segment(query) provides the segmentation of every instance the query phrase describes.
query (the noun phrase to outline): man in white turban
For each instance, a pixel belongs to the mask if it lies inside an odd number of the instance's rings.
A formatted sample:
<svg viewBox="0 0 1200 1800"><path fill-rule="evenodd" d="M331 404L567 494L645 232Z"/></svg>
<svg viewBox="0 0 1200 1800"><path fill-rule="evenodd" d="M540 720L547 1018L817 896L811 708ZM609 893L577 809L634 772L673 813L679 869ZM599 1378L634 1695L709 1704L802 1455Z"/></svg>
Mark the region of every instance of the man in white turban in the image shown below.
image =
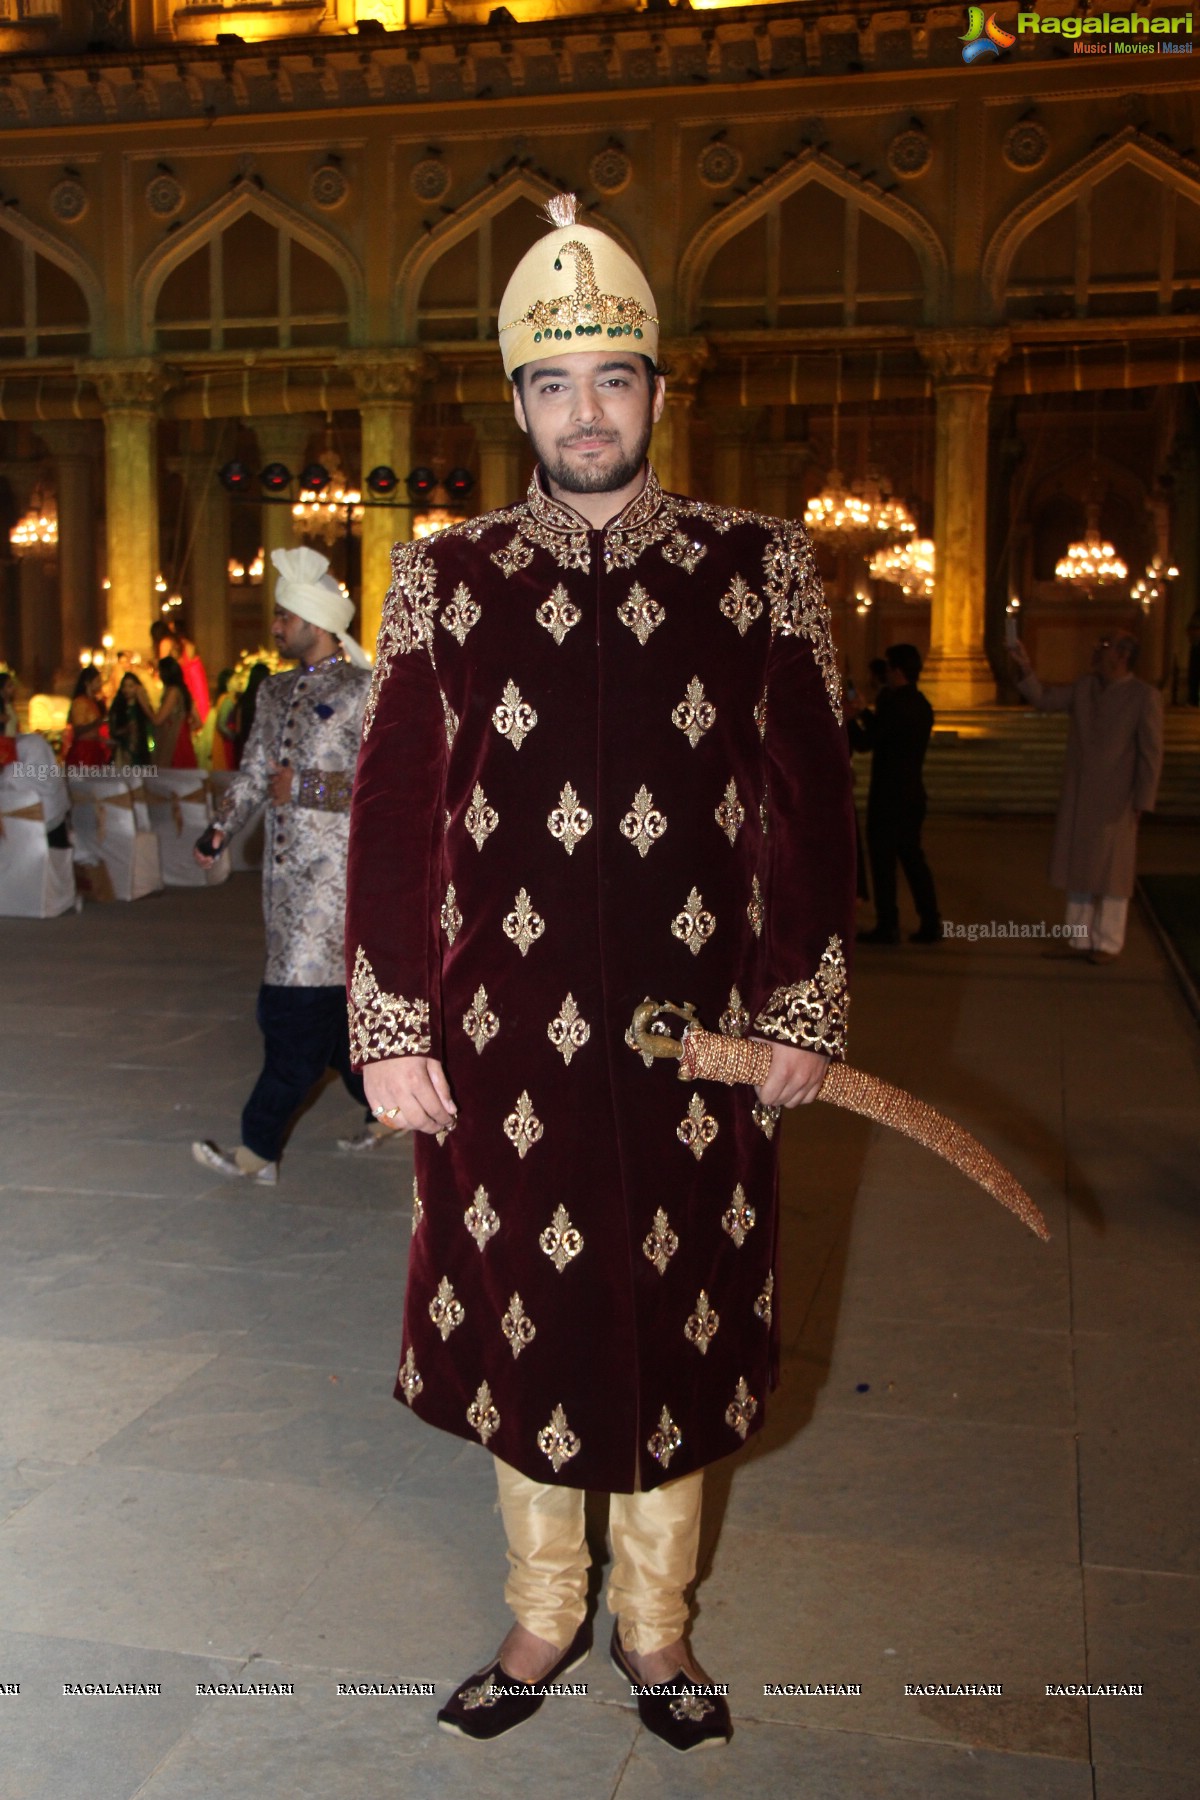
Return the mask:
<svg viewBox="0 0 1200 1800"><path fill-rule="evenodd" d="M263 882L268 955L256 1013L266 1048L262 1070L242 1113L241 1143L228 1151L209 1141L192 1144L195 1160L224 1176L273 1185L289 1123L317 1081L333 1066L365 1115L359 1135L338 1141L346 1149L372 1149L379 1139L366 1105L362 1079L350 1066L343 953L344 913L350 796L370 675L369 659L348 631L354 605L329 573L329 559L309 547L273 551L276 580L272 637L281 654L297 665L263 683L241 765L222 803L220 822L196 845L197 860L211 862L266 801Z"/></svg>

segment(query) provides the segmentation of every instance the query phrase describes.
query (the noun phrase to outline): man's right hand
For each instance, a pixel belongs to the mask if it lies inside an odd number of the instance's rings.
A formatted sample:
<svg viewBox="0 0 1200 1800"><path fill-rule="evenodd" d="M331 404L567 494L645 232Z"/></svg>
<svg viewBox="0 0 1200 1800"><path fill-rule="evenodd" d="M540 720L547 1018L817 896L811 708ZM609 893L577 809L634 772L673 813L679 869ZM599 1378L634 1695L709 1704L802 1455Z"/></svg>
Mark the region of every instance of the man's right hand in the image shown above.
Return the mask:
<svg viewBox="0 0 1200 1800"><path fill-rule="evenodd" d="M213 826L198 840L193 852L194 860L203 868L212 867L220 854L224 844L225 834L219 826ZM213 853L209 854L200 847L210 842Z"/></svg>
<svg viewBox="0 0 1200 1800"><path fill-rule="evenodd" d="M431 1133L452 1127L458 1114L442 1064L433 1057L407 1056L370 1063L363 1070L364 1085L369 1106L383 1125L396 1130L407 1129ZM392 1116L384 1116L394 1109Z"/></svg>

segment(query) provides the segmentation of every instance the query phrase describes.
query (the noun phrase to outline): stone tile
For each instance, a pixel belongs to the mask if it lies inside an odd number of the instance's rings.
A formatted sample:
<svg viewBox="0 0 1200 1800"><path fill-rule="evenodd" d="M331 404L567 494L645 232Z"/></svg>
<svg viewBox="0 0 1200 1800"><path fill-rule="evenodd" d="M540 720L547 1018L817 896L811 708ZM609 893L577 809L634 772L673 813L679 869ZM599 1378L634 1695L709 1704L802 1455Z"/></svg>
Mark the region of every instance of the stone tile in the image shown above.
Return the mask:
<svg viewBox="0 0 1200 1800"><path fill-rule="evenodd" d="M1200 1404L1200 1369L1196 1366L1196 1335L1162 1340L1099 1334L1079 1339L1075 1351L1081 1428L1079 1447L1081 1528L1085 1561L1096 1564L1200 1575L1200 1550L1194 1523L1200 1508L1200 1458L1195 1449L1194 1424Z"/></svg>
<svg viewBox="0 0 1200 1800"><path fill-rule="evenodd" d="M1200 1713L1196 1706L1196 1642L1200 1603L1200 1582L1190 1578L1125 1569L1084 1569L1088 1627L1087 1673L1063 1676L1095 1683L1143 1683L1143 1696L1092 1698L1089 1703L1093 1758L1098 1765L1125 1764L1191 1780L1193 1795L1200 1758Z"/></svg>
<svg viewBox="0 0 1200 1800"><path fill-rule="evenodd" d="M93 1466L71 1470L7 1521L0 1532L0 1588L5 1594L5 1622L9 1629L199 1655L243 1658L257 1648L349 1537L370 1506L369 1499L299 1485Z"/></svg>
<svg viewBox="0 0 1200 1800"><path fill-rule="evenodd" d="M1176 1338L1200 1330L1200 1313L1195 1266L1189 1259L1110 1255L1077 1257L1072 1272L1073 1314L1077 1333L1117 1333L1123 1338Z"/></svg>
<svg viewBox="0 0 1200 1800"><path fill-rule="evenodd" d="M34 1269L24 1265L0 1274L0 1308L8 1334L36 1339L57 1338L83 1342L134 1343L170 1341L178 1354L200 1353L251 1330L281 1304L274 1288L287 1288L287 1303L298 1308L306 1302L299 1277L137 1261L127 1256L101 1257L59 1254L46 1257Z"/></svg>
<svg viewBox="0 0 1200 1800"><path fill-rule="evenodd" d="M9 1461L6 1455L0 1462L0 1523L18 1511L56 1481L69 1466L62 1463L51 1463L39 1458L24 1457L17 1461Z"/></svg>
<svg viewBox="0 0 1200 1800"><path fill-rule="evenodd" d="M4 1449L16 1459L31 1457L64 1464L79 1463L204 1366L203 1355L164 1355L161 1350L3 1337L0 1341L0 1364L5 1370Z"/></svg>
<svg viewBox="0 0 1200 1800"><path fill-rule="evenodd" d="M1100 1763L1095 1766L1095 1800L1195 1800L1196 1779L1194 1769L1173 1774L1162 1770Z"/></svg>
<svg viewBox="0 0 1200 1800"><path fill-rule="evenodd" d="M751 1794L763 1800L875 1800L1017 1800L1093 1800L1088 1765L1046 1757L1021 1756L878 1739L851 1732L744 1723L736 1728L731 1746L701 1755L678 1757L643 1732L635 1744L613 1800L696 1800L700 1797Z"/></svg>
<svg viewBox="0 0 1200 1800"><path fill-rule="evenodd" d="M152 1198L64 1191L28 1190L15 1185L0 1189L0 1258L9 1268L21 1262L39 1261L52 1256L86 1253L92 1257L120 1246L138 1243L156 1214L158 1203Z"/></svg>
<svg viewBox="0 0 1200 1800"><path fill-rule="evenodd" d="M340 1272L317 1280L268 1279L261 1289L261 1306L253 1320L248 1320L237 1354L280 1361L320 1362L335 1369L348 1368L394 1372L400 1347L404 1287L397 1280L356 1278Z"/></svg>
<svg viewBox="0 0 1200 1800"><path fill-rule="evenodd" d="M4 1726L2 1791L7 1800L129 1800L210 1703L195 1695L196 1683L229 1678L231 1666L208 1658L172 1656L159 1651L120 1649L102 1642L71 1641L0 1631L0 1681L19 1680L21 1696L0 1701ZM160 1695L66 1697L62 1691L64 1682L163 1684Z"/></svg>
<svg viewBox="0 0 1200 1800"><path fill-rule="evenodd" d="M74 1192L94 1192L182 1199L197 1196L214 1188L213 1174L196 1163L183 1143L148 1143L132 1138L112 1138L106 1141L103 1154L98 1154L95 1142L79 1143L69 1151L47 1154L37 1177L25 1180L30 1188L64 1189Z"/></svg>

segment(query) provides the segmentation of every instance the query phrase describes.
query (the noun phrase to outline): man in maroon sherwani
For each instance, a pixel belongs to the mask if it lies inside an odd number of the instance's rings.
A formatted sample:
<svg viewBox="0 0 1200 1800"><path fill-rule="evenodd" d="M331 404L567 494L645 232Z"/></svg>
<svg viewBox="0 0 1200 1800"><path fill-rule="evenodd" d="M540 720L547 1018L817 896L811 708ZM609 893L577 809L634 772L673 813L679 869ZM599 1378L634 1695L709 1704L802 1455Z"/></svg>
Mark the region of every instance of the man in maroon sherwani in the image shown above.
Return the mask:
<svg viewBox="0 0 1200 1800"><path fill-rule="evenodd" d="M347 930L352 1042L376 1114L417 1134L412 1243L397 1394L430 1423L483 1444L495 1457L512 1570L505 1593L517 1621L493 1663L466 1681L438 1716L446 1728L486 1739L522 1722L588 1650L583 1490L611 1494L613 1657L638 1694L643 1722L679 1750L729 1736L729 1708L695 1667L684 1639L685 1591L695 1574L702 1470L759 1430L778 1367L776 1127L780 1108L811 1100L844 1039L856 872L851 787L830 624L805 534L799 525L664 494L645 458L664 399L654 302L641 271L613 241L564 210L515 271L502 303L499 335L516 411L541 465L523 502L395 550L352 810ZM694 1002L705 1024L774 1045L770 1077L759 1089L683 1085L630 1047L630 1016L647 994Z"/></svg>

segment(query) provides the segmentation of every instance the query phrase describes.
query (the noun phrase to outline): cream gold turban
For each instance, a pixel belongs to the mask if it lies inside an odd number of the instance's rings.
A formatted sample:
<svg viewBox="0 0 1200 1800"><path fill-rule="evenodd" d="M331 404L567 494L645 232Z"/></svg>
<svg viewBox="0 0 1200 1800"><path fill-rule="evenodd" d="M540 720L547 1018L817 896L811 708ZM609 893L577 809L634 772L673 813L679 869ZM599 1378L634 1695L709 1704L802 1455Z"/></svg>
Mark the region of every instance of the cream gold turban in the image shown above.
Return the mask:
<svg viewBox="0 0 1200 1800"><path fill-rule="evenodd" d="M275 549L271 558L276 570L275 601L279 606L337 637L349 662L360 668L371 667L369 657L347 630L354 611L353 603L329 573L329 559L313 549L303 546L292 550Z"/></svg>
<svg viewBox="0 0 1200 1800"><path fill-rule="evenodd" d="M555 228L536 242L515 268L499 305L499 334L505 374L510 377L524 363L562 354L593 352L613 343L656 360L660 328L654 298L644 274L628 254L604 231L575 224L576 200L574 195L557 195L547 203L546 215Z"/></svg>

